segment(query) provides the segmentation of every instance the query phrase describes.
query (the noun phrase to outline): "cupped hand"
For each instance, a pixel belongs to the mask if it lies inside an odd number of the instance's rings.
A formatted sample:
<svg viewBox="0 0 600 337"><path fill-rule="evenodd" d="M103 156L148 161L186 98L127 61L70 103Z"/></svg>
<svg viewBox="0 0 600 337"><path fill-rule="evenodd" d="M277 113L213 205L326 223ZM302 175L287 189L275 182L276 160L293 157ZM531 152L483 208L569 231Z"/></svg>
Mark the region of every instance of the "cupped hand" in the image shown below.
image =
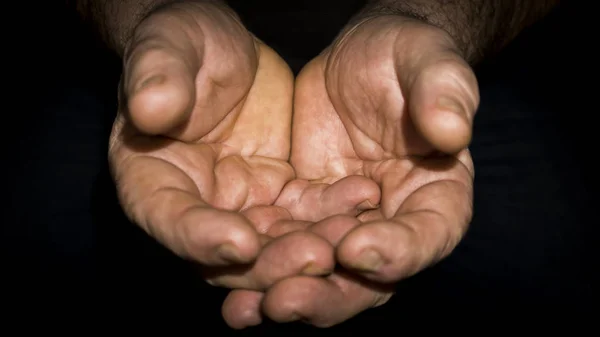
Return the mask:
<svg viewBox="0 0 600 337"><path fill-rule="evenodd" d="M287 322L300 319L321 327L335 325L367 309L387 302L392 295L393 284L430 266L448 255L463 237L471 218L474 169L467 147L470 141L473 118L479 103L478 85L473 71L461 56L450 37L442 30L415 20L397 16L379 16L365 19L343 33L334 44L305 67L296 80L294 107L291 162L297 174L297 184L304 180L307 190L321 185L337 184L350 177L362 177L377 185L381 192L381 200L377 208L363 211L355 218L348 217L338 218L335 227L328 222L317 224L315 232L337 233L334 238L324 235L336 248L336 259L344 270L325 278L299 276L285 279L276 284L264 295L241 291L233 293L224 304L224 313L244 307L247 319L235 321L236 327L257 324L259 315L252 308L279 322ZM347 188L346 197L363 190Z"/></svg>
<svg viewBox="0 0 600 337"><path fill-rule="evenodd" d="M272 241L267 224L284 222L290 212L273 205L285 184L295 177L289 162L293 77L288 67L275 52L253 37L242 25L234 13L224 6L208 3L178 3L159 9L141 22L126 50L122 80L120 84L119 111L112 131L109 157L121 204L127 215L150 235L181 257L199 263L209 283L225 287L264 290L272 283L287 276L300 274L321 275L330 272L334 264L332 247L326 240L310 233L293 233Z"/></svg>

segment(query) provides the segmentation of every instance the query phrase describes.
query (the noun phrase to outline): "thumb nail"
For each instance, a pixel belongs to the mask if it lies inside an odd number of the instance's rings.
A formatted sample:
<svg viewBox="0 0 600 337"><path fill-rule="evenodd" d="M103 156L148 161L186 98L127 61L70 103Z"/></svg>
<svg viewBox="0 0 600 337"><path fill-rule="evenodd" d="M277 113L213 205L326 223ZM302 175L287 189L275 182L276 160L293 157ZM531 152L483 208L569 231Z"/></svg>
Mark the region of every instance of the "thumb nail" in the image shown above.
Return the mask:
<svg viewBox="0 0 600 337"><path fill-rule="evenodd" d="M161 84L165 82L166 78L164 75L160 74L149 77L142 81L141 81L135 85L133 92L134 94L142 90L147 87L154 85Z"/></svg>
<svg viewBox="0 0 600 337"><path fill-rule="evenodd" d="M437 108L442 111L451 112L456 114L468 121L469 119L467 113L462 104L459 103L456 99L445 96L439 96L437 103Z"/></svg>

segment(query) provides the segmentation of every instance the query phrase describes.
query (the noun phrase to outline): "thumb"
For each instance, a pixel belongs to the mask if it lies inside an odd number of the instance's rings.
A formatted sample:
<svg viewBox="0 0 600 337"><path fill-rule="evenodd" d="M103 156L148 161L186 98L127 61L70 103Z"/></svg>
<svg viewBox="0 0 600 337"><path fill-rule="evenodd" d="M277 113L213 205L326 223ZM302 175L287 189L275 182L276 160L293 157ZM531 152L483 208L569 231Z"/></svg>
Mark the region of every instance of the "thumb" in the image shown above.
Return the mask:
<svg viewBox="0 0 600 337"><path fill-rule="evenodd" d="M160 28L160 33L153 32L142 24L138 29L124 60L124 98L123 107L127 108L126 115L133 125L140 131L146 134L153 135L165 134L189 120L195 101L196 92L195 77L200 67L200 56L197 49L190 41L186 41L184 33L174 29Z"/></svg>
<svg viewBox="0 0 600 337"><path fill-rule="evenodd" d="M473 121L479 102L479 93L477 80L471 68L459 55L452 52L439 52L436 56L418 65L410 71L404 73L407 78L404 83L409 82L409 76L414 79L404 88L408 88L407 103L410 116L418 132L436 149L442 152L450 154L456 153L467 147L471 141Z"/></svg>

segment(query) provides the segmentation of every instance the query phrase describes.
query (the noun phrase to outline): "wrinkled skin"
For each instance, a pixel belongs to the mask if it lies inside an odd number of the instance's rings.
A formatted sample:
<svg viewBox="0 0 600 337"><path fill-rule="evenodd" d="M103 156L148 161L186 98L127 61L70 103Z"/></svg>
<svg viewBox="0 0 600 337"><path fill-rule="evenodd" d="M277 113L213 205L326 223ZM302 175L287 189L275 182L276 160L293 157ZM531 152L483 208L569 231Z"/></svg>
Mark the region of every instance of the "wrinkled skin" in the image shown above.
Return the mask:
<svg viewBox="0 0 600 337"><path fill-rule="evenodd" d="M198 263L207 281L213 285L263 291L276 282L292 275L327 275L335 265L333 246L322 237L307 231L290 231L285 228L302 228L303 223L291 222L292 214L308 219L308 213L326 217L335 206L335 213L358 214L357 206L364 200L347 199L326 206L314 198L305 210L291 204L284 208L275 205L284 187L296 174L289 163L293 90L293 77L288 67L276 53L252 36L229 9L213 4L181 3L165 7L152 14L138 26L126 51L123 75L120 85L119 112L112 132L109 157L121 204L127 215L150 235L181 257ZM292 185L285 198L299 199L301 190Z"/></svg>
<svg viewBox="0 0 600 337"><path fill-rule="evenodd" d="M414 274L447 256L463 237L472 215L473 164L467 147L471 137L472 122L479 103L479 93L475 76L445 31L416 21L396 16L382 16L366 19L347 31L329 48L306 66L296 80L295 91L291 162L299 179L291 183L306 189L338 183L349 177L357 180L360 187L348 188L345 195L349 199L353 193L363 193L378 208L361 212L356 218L347 214L327 218L294 216L296 220L318 221L307 230L324 238L336 248L335 257L343 269L325 277L295 276L279 281L265 293L246 290L233 290L222 306L225 319L232 327L239 328L259 324L264 314L279 323L301 320L322 328L338 324L367 309L386 303L392 295L393 283Z"/></svg>
<svg viewBox="0 0 600 337"><path fill-rule="evenodd" d="M366 20L341 36L331 47L305 67L295 83L287 66L274 52L246 31L232 11L214 4L181 3L165 7L148 17L138 26L125 54L118 115L112 133L109 156L122 207L133 221L176 254L198 263L208 283L233 289L223 306L224 319L234 328L258 324L264 315L281 322L300 319L320 327L337 324L371 307L385 303L392 294L390 285L438 261L449 253L464 234L471 215L473 167L466 147L470 139L472 121L479 99L475 77L443 31L417 22L390 15ZM336 261L346 269L333 272Z"/></svg>

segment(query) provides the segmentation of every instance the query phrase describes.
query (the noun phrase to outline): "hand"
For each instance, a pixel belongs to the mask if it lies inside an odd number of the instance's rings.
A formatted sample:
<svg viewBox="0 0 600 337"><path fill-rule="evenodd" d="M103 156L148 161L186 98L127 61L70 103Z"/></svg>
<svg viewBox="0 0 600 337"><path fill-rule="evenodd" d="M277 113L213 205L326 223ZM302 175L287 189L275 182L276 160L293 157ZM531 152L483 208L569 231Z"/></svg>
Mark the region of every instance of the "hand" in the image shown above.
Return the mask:
<svg viewBox="0 0 600 337"><path fill-rule="evenodd" d="M472 212L472 184L474 168L467 147L470 141L473 118L479 102L478 86L473 72L458 52L449 36L442 30L411 19L395 16L382 16L366 19L344 33L338 41L304 68L296 81L291 162L299 178L315 184L335 184L346 177L358 175L373 180L381 189L381 203L377 209L362 212L354 222L346 217L345 225L316 224L316 228L327 228L336 238L327 237L336 247L336 259L346 269L327 278L291 277L276 284L263 296L248 292L235 292L225 303L224 312L237 308L261 308L264 314L278 322L287 322L300 319L320 327L335 325L369 308L384 304L392 295L392 283L414 274L447 256L459 242L468 227ZM246 313L248 324L256 324L256 315ZM356 193L359 189L347 189L348 194Z"/></svg>
<svg viewBox="0 0 600 337"><path fill-rule="evenodd" d="M334 264L332 247L323 239L311 233L294 233L272 241L264 224L283 220L288 216L286 211L272 205L287 182L294 178L293 170L287 161L289 156L293 84L293 77L288 67L273 51L252 36L229 9L219 5L204 3L182 3L166 7L152 14L138 26L126 51L123 76L120 86L119 112L112 132L109 157L121 204L131 220L179 256L199 263L209 282L218 286L264 290L272 283L286 276L299 274L318 275L329 273Z"/></svg>

